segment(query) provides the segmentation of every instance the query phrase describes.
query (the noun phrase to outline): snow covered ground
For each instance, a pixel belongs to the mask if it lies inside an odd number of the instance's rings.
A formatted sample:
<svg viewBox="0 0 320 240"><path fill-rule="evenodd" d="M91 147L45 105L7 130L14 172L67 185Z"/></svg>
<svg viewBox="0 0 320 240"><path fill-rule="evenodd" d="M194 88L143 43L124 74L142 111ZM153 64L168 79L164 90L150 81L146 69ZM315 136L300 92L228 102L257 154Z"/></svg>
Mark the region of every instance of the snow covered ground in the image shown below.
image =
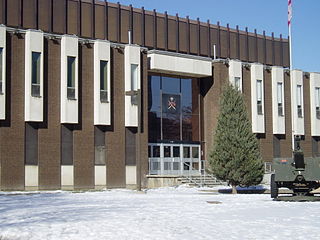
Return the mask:
<svg viewBox="0 0 320 240"><path fill-rule="evenodd" d="M193 239L313 239L320 239L320 202L276 202L271 200L269 194L251 195L240 194L236 195L199 192L197 188L180 187L176 188L163 188L151 190L141 193L129 190L114 190L110 191L75 193L58 191L35 194L17 194L0 192L0 240L35 239L123 239ZM213 201L219 204L210 204L206 201Z"/></svg>

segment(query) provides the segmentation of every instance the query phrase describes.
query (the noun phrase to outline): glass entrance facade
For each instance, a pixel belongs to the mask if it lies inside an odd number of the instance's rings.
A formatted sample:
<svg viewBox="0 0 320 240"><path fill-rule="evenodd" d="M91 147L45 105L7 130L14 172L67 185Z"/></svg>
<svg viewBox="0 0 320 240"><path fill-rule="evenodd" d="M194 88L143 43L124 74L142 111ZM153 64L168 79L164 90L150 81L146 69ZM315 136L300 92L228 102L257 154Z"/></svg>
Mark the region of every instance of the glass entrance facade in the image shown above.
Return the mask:
<svg viewBox="0 0 320 240"><path fill-rule="evenodd" d="M199 124L200 120L199 101L199 80L194 78L185 78L157 75L149 75L148 81L149 95L148 105L149 123L149 166L150 174L165 175L179 175L200 173L200 155L201 151L200 146L200 128Z"/></svg>

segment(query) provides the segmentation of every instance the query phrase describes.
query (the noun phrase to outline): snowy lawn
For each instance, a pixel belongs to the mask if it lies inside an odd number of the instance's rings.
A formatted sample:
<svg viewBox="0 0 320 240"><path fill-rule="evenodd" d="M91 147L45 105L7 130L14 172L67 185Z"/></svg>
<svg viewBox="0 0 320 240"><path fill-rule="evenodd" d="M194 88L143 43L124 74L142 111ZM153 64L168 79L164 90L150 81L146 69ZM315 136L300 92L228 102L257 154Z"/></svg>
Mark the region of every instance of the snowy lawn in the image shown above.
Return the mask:
<svg viewBox="0 0 320 240"><path fill-rule="evenodd" d="M0 240L33 239L130 239L193 239L313 239L320 239L320 202L276 202L271 200L269 195L265 194L247 195L243 194L239 195L204 193L195 188L181 187L175 188L164 188L146 191L146 193L139 193L129 190L117 190L97 192L74 193L68 192L47 192L39 194L26 194L18 195L0 192ZM210 204L206 201L213 201L219 204Z"/></svg>

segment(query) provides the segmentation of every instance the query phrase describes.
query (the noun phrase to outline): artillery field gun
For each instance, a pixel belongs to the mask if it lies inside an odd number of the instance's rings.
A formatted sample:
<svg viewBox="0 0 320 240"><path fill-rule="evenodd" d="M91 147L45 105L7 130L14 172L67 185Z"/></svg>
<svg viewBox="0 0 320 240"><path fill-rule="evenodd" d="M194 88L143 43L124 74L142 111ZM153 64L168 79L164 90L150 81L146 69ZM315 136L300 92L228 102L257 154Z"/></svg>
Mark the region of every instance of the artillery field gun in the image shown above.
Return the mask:
<svg viewBox="0 0 320 240"><path fill-rule="evenodd" d="M320 187L320 157L316 158L304 158L304 154L300 147L300 137L295 137L296 148L293 152L293 158L288 158L284 159L278 158L273 160L273 168L274 172L271 176L271 198L274 198L276 200L283 200L285 199L277 196L279 193L278 188L287 188L293 191L293 195L291 197L292 200L305 201L313 200L316 198L312 192L314 190ZM287 196L285 200L290 200ZM318 196L317 200L320 199Z"/></svg>

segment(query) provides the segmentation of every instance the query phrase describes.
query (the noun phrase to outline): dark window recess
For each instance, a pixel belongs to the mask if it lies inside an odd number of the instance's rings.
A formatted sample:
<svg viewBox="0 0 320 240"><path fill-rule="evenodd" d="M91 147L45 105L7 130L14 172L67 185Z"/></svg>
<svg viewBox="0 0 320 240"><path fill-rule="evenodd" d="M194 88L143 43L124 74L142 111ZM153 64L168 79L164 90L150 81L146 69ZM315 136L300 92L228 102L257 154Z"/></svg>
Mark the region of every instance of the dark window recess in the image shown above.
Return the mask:
<svg viewBox="0 0 320 240"><path fill-rule="evenodd" d="M301 105L297 105L297 112L298 118L302 118L303 117L302 110L302 106Z"/></svg>
<svg viewBox="0 0 320 240"><path fill-rule="evenodd" d="M125 132L126 138L125 136L126 140L125 145L126 165L136 165L136 138L137 128L126 128Z"/></svg>
<svg viewBox="0 0 320 240"><path fill-rule="evenodd" d="M73 163L73 133L72 126L64 125L62 123L61 128L61 165L72 165Z"/></svg>
<svg viewBox="0 0 320 240"><path fill-rule="evenodd" d="M68 56L67 59L67 98L71 100L75 100L75 80L76 71L76 59L77 58Z"/></svg>
<svg viewBox="0 0 320 240"><path fill-rule="evenodd" d="M107 68L108 66L108 62L106 61L100 61L100 101L104 103L108 102L108 72Z"/></svg>
<svg viewBox="0 0 320 240"><path fill-rule="evenodd" d="M40 83L41 57L41 53L37 52L32 52L32 78L31 91L31 95L34 97L40 97Z"/></svg>
<svg viewBox="0 0 320 240"><path fill-rule="evenodd" d="M278 116L283 116L284 115L283 112L283 107L282 103L278 103Z"/></svg>
<svg viewBox="0 0 320 240"><path fill-rule="evenodd" d="M28 165L38 165L38 130L36 125L31 123L26 123L25 126L25 164Z"/></svg>
<svg viewBox="0 0 320 240"><path fill-rule="evenodd" d="M160 156L160 146L153 146L153 150L152 151L154 159L155 158L159 158Z"/></svg>
<svg viewBox="0 0 320 240"><path fill-rule="evenodd" d="M320 157L319 149L319 145L320 137L312 137L312 156L315 157Z"/></svg>
<svg viewBox="0 0 320 240"><path fill-rule="evenodd" d="M171 146L164 146L164 150L163 148L164 152L164 157L167 158L171 158L172 157L171 152Z"/></svg>
<svg viewBox="0 0 320 240"><path fill-rule="evenodd" d="M101 127L97 126L95 126L94 129L94 136L95 154L95 165L105 165L106 161L106 156L105 137L105 132Z"/></svg>
<svg viewBox="0 0 320 240"><path fill-rule="evenodd" d="M262 80L257 80L257 86L256 84L257 90L257 114L259 115L263 115L262 98Z"/></svg>
<svg viewBox="0 0 320 240"><path fill-rule="evenodd" d="M319 119L320 119L320 107L316 107L316 118Z"/></svg>
<svg viewBox="0 0 320 240"><path fill-rule="evenodd" d="M180 156L180 147L178 146L173 146L173 157L175 158L179 158Z"/></svg>
<svg viewBox="0 0 320 240"><path fill-rule="evenodd" d="M279 158L281 157L281 153L280 148L281 150L280 143L280 137L276 135L273 135L273 157L275 158Z"/></svg>
<svg viewBox="0 0 320 240"><path fill-rule="evenodd" d="M4 93L3 92L3 60L2 62L3 54L3 48L0 48L0 94Z"/></svg>

